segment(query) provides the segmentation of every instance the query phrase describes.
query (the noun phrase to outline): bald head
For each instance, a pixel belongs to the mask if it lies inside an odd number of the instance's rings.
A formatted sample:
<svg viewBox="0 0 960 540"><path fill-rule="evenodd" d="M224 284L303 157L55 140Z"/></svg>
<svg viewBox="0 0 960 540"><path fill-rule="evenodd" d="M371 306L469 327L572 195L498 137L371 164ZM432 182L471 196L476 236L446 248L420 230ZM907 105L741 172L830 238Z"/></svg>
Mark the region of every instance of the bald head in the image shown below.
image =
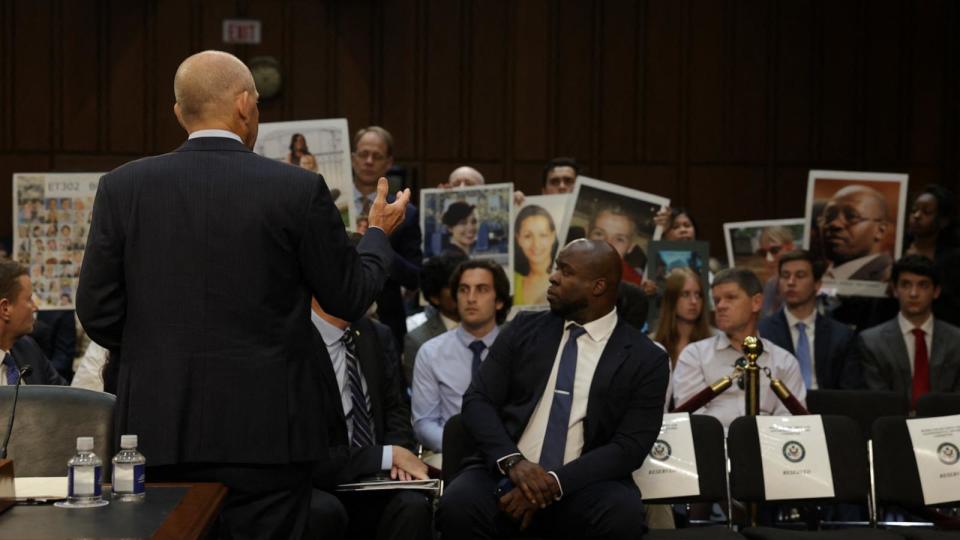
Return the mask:
<svg viewBox="0 0 960 540"><path fill-rule="evenodd" d="M176 101L175 112L181 124L189 133L201 129L224 129L239 134L246 144L252 130L252 139L247 146L251 146L256 137L256 123L258 119L256 108L257 92L251 72L244 63L234 56L225 52L209 50L192 55L182 62L175 75L174 88Z"/></svg>
<svg viewBox="0 0 960 540"><path fill-rule="evenodd" d="M467 166L461 166L456 169L449 175L448 180L444 187L455 188L481 185L485 184L485 180L482 174L474 168Z"/></svg>
<svg viewBox="0 0 960 540"><path fill-rule="evenodd" d="M881 193L874 189L863 185L850 185L839 190L834 194L833 201L862 201L862 204L876 212L876 218L885 220L888 219L889 210L886 199Z"/></svg>
<svg viewBox="0 0 960 540"><path fill-rule="evenodd" d="M556 262L556 270L551 274L547 297L553 312L569 320L584 324L608 314L616 305L618 290L622 272L622 263L619 254L608 242L580 239L570 243L559 252Z"/></svg>
<svg viewBox="0 0 960 540"><path fill-rule="evenodd" d="M605 241L583 239L571 241L562 251L568 252L572 259L578 263L586 272L590 276L595 279L603 279L612 286L614 297L622 275L622 260L619 254L611 244Z"/></svg>

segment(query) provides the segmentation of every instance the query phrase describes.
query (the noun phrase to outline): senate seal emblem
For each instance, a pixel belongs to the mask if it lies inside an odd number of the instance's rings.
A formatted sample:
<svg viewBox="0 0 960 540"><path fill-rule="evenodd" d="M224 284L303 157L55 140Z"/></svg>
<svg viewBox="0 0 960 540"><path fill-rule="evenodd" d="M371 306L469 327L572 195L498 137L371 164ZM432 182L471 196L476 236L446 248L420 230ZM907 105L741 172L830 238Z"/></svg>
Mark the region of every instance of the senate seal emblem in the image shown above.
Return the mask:
<svg viewBox="0 0 960 540"><path fill-rule="evenodd" d="M805 448L800 442L794 441L789 441L783 445L783 456L789 461L793 463L798 463L805 458Z"/></svg>
<svg viewBox="0 0 960 540"><path fill-rule="evenodd" d="M656 440L649 453L650 457L659 461L665 461L671 456L672 450L671 446L665 440Z"/></svg>
<svg viewBox="0 0 960 540"><path fill-rule="evenodd" d="M937 451L937 456L942 463L946 465L953 465L960 461L960 451L957 446L950 442L946 442L939 445Z"/></svg>

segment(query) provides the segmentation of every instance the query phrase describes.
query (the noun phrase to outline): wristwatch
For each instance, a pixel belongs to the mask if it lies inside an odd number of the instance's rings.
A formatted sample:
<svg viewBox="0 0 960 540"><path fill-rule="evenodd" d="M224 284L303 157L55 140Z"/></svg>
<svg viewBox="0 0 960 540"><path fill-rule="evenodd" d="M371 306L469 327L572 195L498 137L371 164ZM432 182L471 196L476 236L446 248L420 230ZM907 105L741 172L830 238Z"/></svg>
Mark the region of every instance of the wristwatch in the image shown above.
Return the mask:
<svg viewBox="0 0 960 540"><path fill-rule="evenodd" d="M503 463L502 467L505 473L505 474L509 475L511 469L521 461L524 459L522 455L516 455L508 457Z"/></svg>

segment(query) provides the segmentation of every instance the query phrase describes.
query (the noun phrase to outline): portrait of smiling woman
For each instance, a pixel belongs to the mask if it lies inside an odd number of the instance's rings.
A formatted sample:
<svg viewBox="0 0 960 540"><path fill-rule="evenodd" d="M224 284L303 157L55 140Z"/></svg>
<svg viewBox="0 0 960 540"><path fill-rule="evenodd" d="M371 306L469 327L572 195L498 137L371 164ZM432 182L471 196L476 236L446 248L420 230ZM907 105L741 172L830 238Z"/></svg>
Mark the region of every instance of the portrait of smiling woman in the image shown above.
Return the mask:
<svg viewBox="0 0 960 540"><path fill-rule="evenodd" d="M514 305L543 305L547 303L546 295L552 263L556 256L559 245L555 223L549 212L540 206L530 205L525 207L518 213L514 226L514 289Z"/></svg>
<svg viewBox="0 0 960 540"><path fill-rule="evenodd" d="M469 256L472 252L477 240L479 222L473 205L463 202L452 203L442 217L442 222L446 227L449 233L449 244L451 248L457 249Z"/></svg>

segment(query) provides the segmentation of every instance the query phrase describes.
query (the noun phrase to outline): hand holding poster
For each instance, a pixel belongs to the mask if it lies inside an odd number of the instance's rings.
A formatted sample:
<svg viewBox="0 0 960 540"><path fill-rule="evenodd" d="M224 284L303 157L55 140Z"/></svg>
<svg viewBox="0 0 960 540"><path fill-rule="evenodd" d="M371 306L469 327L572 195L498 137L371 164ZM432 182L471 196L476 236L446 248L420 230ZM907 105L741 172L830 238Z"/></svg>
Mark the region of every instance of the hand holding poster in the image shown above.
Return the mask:
<svg viewBox="0 0 960 540"><path fill-rule="evenodd" d="M820 415L806 415L785 417L756 416L761 455L766 500L774 500L826 498L834 497L833 476L822 421Z"/></svg>
<svg viewBox="0 0 960 540"><path fill-rule="evenodd" d="M932 505L960 500L960 414L952 416L910 419L906 420L916 460L925 504Z"/></svg>
<svg viewBox="0 0 960 540"><path fill-rule="evenodd" d="M899 174L867 173L811 170L809 174L805 219L807 231L803 246L828 265L823 278L824 289L834 288L838 294L846 295L882 297L886 295L887 283L893 262L902 253L902 233L905 215L908 175Z"/></svg>
<svg viewBox="0 0 960 540"><path fill-rule="evenodd" d="M699 487L699 478L689 413L669 413L664 414L659 436L642 466L633 473L633 478L645 500L695 496L700 494Z"/></svg>
<svg viewBox="0 0 960 540"><path fill-rule="evenodd" d="M13 259L29 267L38 310L74 309L74 298L88 232L93 204L99 180L104 173L17 173L13 175L14 231Z"/></svg>

